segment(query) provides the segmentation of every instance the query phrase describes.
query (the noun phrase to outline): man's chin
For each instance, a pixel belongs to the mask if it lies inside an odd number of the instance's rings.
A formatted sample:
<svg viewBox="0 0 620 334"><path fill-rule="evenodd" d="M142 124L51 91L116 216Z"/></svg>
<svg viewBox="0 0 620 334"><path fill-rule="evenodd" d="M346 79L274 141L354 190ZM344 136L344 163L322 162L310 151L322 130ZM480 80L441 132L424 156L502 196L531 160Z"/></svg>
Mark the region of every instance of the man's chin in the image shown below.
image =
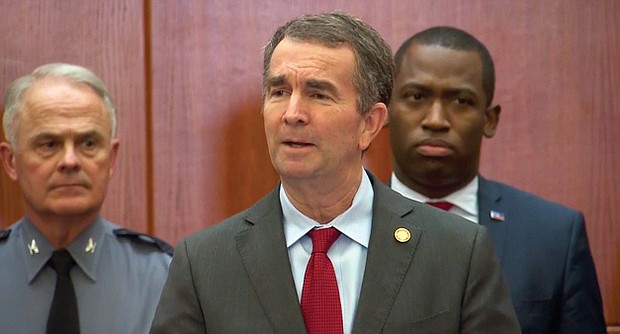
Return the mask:
<svg viewBox="0 0 620 334"><path fill-rule="evenodd" d="M440 174L445 173L445 171L451 168L451 163L449 158L443 157L424 157L412 163L412 168L415 170L420 170L425 172L423 173Z"/></svg>
<svg viewBox="0 0 620 334"><path fill-rule="evenodd" d="M59 216L74 217L78 217L91 214L98 211L100 209L101 205L91 203L78 200L68 201L64 200L62 201L58 201L49 206L49 211L53 214Z"/></svg>

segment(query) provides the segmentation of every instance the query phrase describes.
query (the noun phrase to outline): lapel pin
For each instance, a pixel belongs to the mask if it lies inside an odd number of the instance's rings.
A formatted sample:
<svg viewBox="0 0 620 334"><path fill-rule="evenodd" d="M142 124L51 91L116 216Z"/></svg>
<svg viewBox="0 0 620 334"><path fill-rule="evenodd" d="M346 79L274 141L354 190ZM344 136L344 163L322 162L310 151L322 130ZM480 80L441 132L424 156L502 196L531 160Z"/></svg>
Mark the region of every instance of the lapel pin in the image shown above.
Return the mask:
<svg viewBox="0 0 620 334"><path fill-rule="evenodd" d="M31 239L33 240L27 245L29 252L32 255L40 253L35 239Z"/></svg>
<svg viewBox="0 0 620 334"><path fill-rule="evenodd" d="M94 253L95 249L97 244L96 244L91 237L90 239L89 237L88 242L85 248L85 252L88 253Z"/></svg>
<svg viewBox="0 0 620 334"><path fill-rule="evenodd" d="M401 228L403 227L396 229L394 233L394 236L397 241L401 243L404 243L410 240L411 236L411 233L405 228Z"/></svg>
<svg viewBox="0 0 620 334"><path fill-rule="evenodd" d="M490 218L496 221L498 221L503 222L505 219L504 213L499 211L491 210L490 213Z"/></svg>

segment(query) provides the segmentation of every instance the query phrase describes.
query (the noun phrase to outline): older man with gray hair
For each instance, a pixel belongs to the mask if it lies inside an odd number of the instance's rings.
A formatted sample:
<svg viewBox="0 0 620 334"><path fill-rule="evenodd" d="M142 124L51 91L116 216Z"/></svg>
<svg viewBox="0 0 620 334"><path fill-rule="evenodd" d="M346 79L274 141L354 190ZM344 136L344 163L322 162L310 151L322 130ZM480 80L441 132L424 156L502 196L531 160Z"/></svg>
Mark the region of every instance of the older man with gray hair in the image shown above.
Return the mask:
<svg viewBox="0 0 620 334"><path fill-rule="evenodd" d="M103 82L88 69L75 65L56 63L39 67L32 73L14 81L6 93L3 123L7 141L0 143L0 157L9 177L20 184L26 206L25 216L0 234L0 330L4 333L147 333L166 277L172 249L160 240L122 228L102 218L100 212L115 165L119 144L115 135L116 121L115 107Z"/></svg>
<svg viewBox="0 0 620 334"><path fill-rule="evenodd" d="M391 93L394 68L390 47L370 25L345 13L336 12L298 17L277 29L264 51L263 112L264 128L272 164L280 176L280 183L255 205L211 228L200 231L180 242L171 264L170 271L153 323L152 333L297 333L320 334L378 333L519 333L518 324L490 241L484 229L461 218L407 199L385 186L362 166L362 155L383 126Z"/></svg>

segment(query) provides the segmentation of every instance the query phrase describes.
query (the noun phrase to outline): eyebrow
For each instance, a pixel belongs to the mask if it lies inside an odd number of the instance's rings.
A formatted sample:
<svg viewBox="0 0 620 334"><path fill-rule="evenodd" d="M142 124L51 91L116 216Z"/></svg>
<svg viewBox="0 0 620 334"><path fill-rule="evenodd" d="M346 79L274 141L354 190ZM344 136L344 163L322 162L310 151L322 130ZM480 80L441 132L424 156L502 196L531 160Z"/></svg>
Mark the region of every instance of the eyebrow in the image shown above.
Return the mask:
<svg viewBox="0 0 620 334"><path fill-rule="evenodd" d="M286 77L285 79L284 75L279 75L277 76L271 76L266 79L266 87L270 87L277 86L284 84L286 81Z"/></svg>
<svg viewBox="0 0 620 334"><path fill-rule="evenodd" d="M44 131L37 134L33 137L31 139L32 142L35 142L47 139L52 139L56 140L63 137L63 133L56 133L48 131ZM99 140L103 140L104 136L100 131L94 130L88 130L90 131L80 132L75 134L74 137L78 140L82 140L85 138L93 138Z"/></svg>
<svg viewBox="0 0 620 334"><path fill-rule="evenodd" d="M86 138L92 138L98 140L103 140L105 137L105 135L99 131L95 130L91 130L81 133L77 133L75 137L79 140L82 140Z"/></svg>
<svg viewBox="0 0 620 334"><path fill-rule="evenodd" d="M334 95L338 95L338 91L335 85L329 81L325 80L315 79L309 79L304 82L303 90L311 89L329 92L329 93ZM280 86L286 84L288 80L285 75L279 75L275 76L269 77L266 80L266 87L268 88L276 86Z"/></svg>
<svg viewBox="0 0 620 334"><path fill-rule="evenodd" d="M335 96L338 96L338 91L336 87L330 82L325 80L311 79L310 79L305 82L305 87L308 88L317 90L321 91L325 91Z"/></svg>
<svg viewBox="0 0 620 334"><path fill-rule="evenodd" d="M474 96L478 96L477 95L474 90L471 89L467 87L458 87L454 88L450 88L442 91L450 95L459 94L466 93L464 94L469 94ZM419 83L413 82L409 82L400 87L399 91L405 89L411 89L413 88L425 91L431 91L432 89L427 85L426 85Z"/></svg>

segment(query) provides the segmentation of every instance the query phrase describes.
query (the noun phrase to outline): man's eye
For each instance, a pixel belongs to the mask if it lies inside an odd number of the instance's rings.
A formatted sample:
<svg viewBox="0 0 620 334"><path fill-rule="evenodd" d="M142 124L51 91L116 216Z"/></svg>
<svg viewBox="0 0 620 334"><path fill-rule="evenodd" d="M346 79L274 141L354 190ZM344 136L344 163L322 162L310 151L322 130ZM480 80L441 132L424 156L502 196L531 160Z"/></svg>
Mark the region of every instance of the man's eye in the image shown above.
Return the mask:
<svg viewBox="0 0 620 334"><path fill-rule="evenodd" d="M281 89L276 89L278 90L272 90L271 95L273 97L281 97L286 95L287 94L285 90Z"/></svg>
<svg viewBox="0 0 620 334"><path fill-rule="evenodd" d="M46 142L42 142L39 146L44 149L50 149L55 147L56 145L57 144L53 141L44 141Z"/></svg>
<svg viewBox="0 0 620 334"><path fill-rule="evenodd" d="M86 138L81 142L81 146L86 149L93 149L99 146L100 141L96 139L92 138Z"/></svg>
<svg viewBox="0 0 620 334"><path fill-rule="evenodd" d="M461 98L457 98L457 103L461 105L473 105L474 103L471 99L465 98L459 97Z"/></svg>
<svg viewBox="0 0 620 334"><path fill-rule="evenodd" d="M418 92L409 92L411 93L407 93L404 95L405 99L413 100L414 101L418 101L423 99L423 94Z"/></svg>
<svg viewBox="0 0 620 334"><path fill-rule="evenodd" d="M409 93L405 93L404 96L406 99L417 100L421 100L423 96L422 93L414 92L407 92Z"/></svg>
<svg viewBox="0 0 620 334"><path fill-rule="evenodd" d="M329 98L325 95L320 93L315 93L310 96L315 99L322 100L328 99Z"/></svg>

